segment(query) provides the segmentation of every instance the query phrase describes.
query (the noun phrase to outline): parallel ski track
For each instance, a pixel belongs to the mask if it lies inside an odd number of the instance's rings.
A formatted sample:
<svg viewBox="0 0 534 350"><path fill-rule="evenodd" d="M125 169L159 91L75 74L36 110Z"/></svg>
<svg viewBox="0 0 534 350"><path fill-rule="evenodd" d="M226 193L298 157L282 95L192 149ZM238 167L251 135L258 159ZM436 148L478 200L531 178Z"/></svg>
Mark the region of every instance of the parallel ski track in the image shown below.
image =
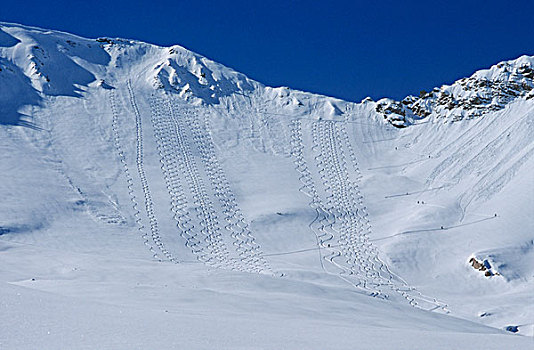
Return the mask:
<svg viewBox="0 0 534 350"><path fill-rule="evenodd" d="M231 191L229 183L216 155L213 141L210 132L209 121L205 118L201 122L197 117L196 110L189 108L184 114L186 124L190 126L193 140L199 153L213 190L215 196L221 204L227 225L224 227L230 232L234 240L233 244L240 257L244 270L258 273L263 271L268 272L271 270L262 254L261 248L256 242L243 215L241 210L238 206L234 193ZM174 108L180 108L175 103Z"/></svg>
<svg viewBox="0 0 534 350"><path fill-rule="evenodd" d="M376 288L379 294L383 294L384 287L400 294L413 306L418 308L435 310L440 309L447 312L445 304L423 295L414 288L410 286L398 276L392 274L385 264L380 260L376 248L369 240L368 234L371 230L366 208L363 204L363 199L356 184L349 180L348 171L344 147L346 148L355 169L359 170L354 152L350 144L345 128L345 123L337 123L325 121L321 123L325 129L323 135L319 132L321 143L329 146L322 149L327 153L323 159L330 163L328 167L330 176L322 179L332 182L332 195L328 198L332 200L338 199L342 213L341 220L347 222L343 229L349 229L345 236L340 238L339 244L347 243L347 249L345 250L350 257L347 261L353 271L358 263L360 272L362 265L365 273L366 285L371 285L371 290ZM361 215L352 215L354 209L359 210ZM394 275L401 283L401 285L393 282Z"/></svg>
<svg viewBox="0 0 534 350"><path fill-rule="evenodd" d="M313 142L312 149L322 184L326 193L326 203L322 202L315 187L314 181L302 153L303 152L301 121L294 121L292 127L292 151L297 171L301 174L300 180L303 185L299 190L312 198L309 204L316 212L316 217L309 226L316 234L319 250L328 250L330 255L323 257L340 269L340 277L354 286L369 292L371 296L388 298L387 290L401 294L413 307L429 310L440 309L447 312L445 304L421 294L398 276L392 273L387 266L379 257L377 249L369 240L371 229L367 211L357 183L349 179L349 166L351 165L358 175L358 181L361 176L356 158L343 123L328 121L313 122L311 129ZM337 236L339 249L333 249L331 243ZM343 262L335 261L343 258ZM318 223L317 229L312 228ZM350 162L347 162L347 153Z"/></svg>
<svg viewBox="0 0 534 350"><path fill-rule="evenodd" d="M349 192L348 173L341 145L335 141L340 139L336 129L336 123L329 121L313 122L312 129L314 148L318 153L315 158L320 176L327 195L325 206L332 214L334 223L332 227L337 227L338 244L342 253L341 257L345 259L345 263L353 276L355 274L360 281L362 288L370 290L374 294L378 295L382 294L378 287L381 283L376 283L376 273L366 248L363 233L362 217L358 213L358 206L353 202Z"/></svg>
<svg viewBox="0 0 534 350"><path fill-rule="evenodd" d="M177 165L171 174L175 179L178 175L178 172L185 175L188 186L193 198L193 204L196 216L200 226L200 230L195 230L195 226L187 228L185 237L189 246L200 261L215 267L225 268L235 270L241 270L241 266L234 261L230 259L228 250L221 236L219 221L212 202L208 194L206 187L198 169L191 150L191 145L186 132L187 126L183 116L176 115L172 104L167 100L170 121L174 146L167 144L166 147L177 149L176 155ZM201 232L200 238L195 231ZM172 135L162 134L168 136Z"/></svg>
<svg viewBox="0 0 534 350"><path fill-rule="evenodd" d="M162 108L163 102L152 95L150 101L152 115L151 119L158 150L160 157L161 168L170 197L170 209L172 213L181 237L185 240L185 244L197 257L199 261L207 263L209 259L201 240L198 236L188 209L188 201L179 175L185 173L184 166L183 154L179 152L180 148L174 132L174 125L170 117L170 108Z"/></svg>
<svg viewBox="0 0 534 350"><path fill-rule="evenodd" d="M331 151L335 154L335 146L338 145L339 157L341 161L340 166L342 170L340 180L346 182L346 191L342 194L347 197L343 199L349 207L343 208L344 218L353 235L348 234L351 241L352 247L366 257L365 265L365 269L366 276L376 281L378 285L383 285L381 280L380 272L385 264L378 258L378 254L375 248L369 241L369 236L371 229L367 211L363 201L363 197L360 192L357 183L349 180L349 164L347 161L346 153L347 153L355 171L358 175L357 181L360 179L360 175L356 160L345 129L344 124L340 123L330 125L329 141L332 148ZM387 276L388 284L391 280L391 276ZM339 159L335 155L332 159Z"/></svg>
<svg viewBox="0 0 534 350"><path fill-rule="evenodd" d="M166 258L174 263L176 260L170 252L166 248L160 237L158 222L155 214L153 201L145 171L143 161L144 154L143 153L143 133L141 117L130 80L128 80L127 87L130 103L133 109L135 115L136 131L136 162L137 170L141 184L142 189L144 196L145 208L147 216L149 220L152 240Z"/></svg>
<svg viewBox="0 0 534 350"><path fill-rule="evenodd" d="M323 205L316 188L309 168L303 154L304 146L302 140L302 121L294 119L291 125L291 152L297 171L300 175L299 179L302 185L298 190L311 198L309 205L316 213L314 220L309 225L311 231L315 233L320 259L321 267L327 274L336 276L347 282L357 289L362 285L360 280L354 281L353 272L345 266L337 262L336 258L340 257L342 253L336 246L333 241L334 235L331 231L335 223L335 215ZM322 260L327 260L342 272L335 274L328 271Z"/></svg>
<svg viewBox="0 0 534 350"><path fill-rule="evenodd" d="M414 288L409 286L402 278L390 271L388 267L380 258L377 249L369 240L369 236L371 233L371 226L367 209L363 201L363 196L360 191L357 183L350 182L350 196L355 200L361 212L364 222L364 226L363 230L360 234L364 249L366 255L371 258L371 264L373 269L376 273L372 277L377 285L387 287L402 295L413 306L428 309L441 309L447 313L446 304L439 302L435 299L424 296ZM344 143L352 166L354 170L358 175L358 181L361 177L361 175L355 153L351 145L345 125L340 125L337 135L340 143Z"/></svg>
<svg viewBox="0 0 534 350"><path fill-rule="evenodd" d="M377 249L369 240L369 236L371 233L371 226L366 206L364 204L364 199L359 189L359 184L351 181L349 184L349 189L352 205L357 206L361 214L361 219L363 219L362 230L360 234L361 238L362 244L366 251L372 258L373 262L371 262L376 273L374 277L385 278L388 282L385 284L390 285L394 276L383 261L379 257ZM355 154L345 127L344 126L339 128L338 132L339 140L344 143L353 169L357 175L357 181L359 181L362 177ZM348 115L346 115L346 120L347 122ZM344 164L348 166L345 160Z"/></svg>
<svg viewBox="0 0 534 350"><path fill-rule="evenodd" d="M211 239L205 235L201 237L200 233L205 232L195 228L194 221L191 217L189 209L189 203L180 177L185 177L191 191L196 198L201 197L199 187L194 185L201 180L194 180L186 176L198 173L192 168L195 166L186 136L171 116L173 114L172 107L167 98L163 99L153 95L151 99L152 119L160 157L161 167L171 199L171 211L187 247L196 255L198 260L209 265L218 265L225 259L216 251L207 246ZM195 210L198 219L201 225L204 216L198 208L200 201L198 201Z"/></svg>
<svg viewBox="0 0 534 350"><path fill-rule="evenodd" d="M139 205L133 188L134 186L134 182L122 146L118 126L118 112L117 110L115 93L112 88L109 92L109 97L112 114L112 128L114 141L114 145L123 168L127 183L128 192L134 211L135 222L145 244L153 255L153 257L161 261L157 253L149 240L148 235L143 224L140 215Z"/></svg>

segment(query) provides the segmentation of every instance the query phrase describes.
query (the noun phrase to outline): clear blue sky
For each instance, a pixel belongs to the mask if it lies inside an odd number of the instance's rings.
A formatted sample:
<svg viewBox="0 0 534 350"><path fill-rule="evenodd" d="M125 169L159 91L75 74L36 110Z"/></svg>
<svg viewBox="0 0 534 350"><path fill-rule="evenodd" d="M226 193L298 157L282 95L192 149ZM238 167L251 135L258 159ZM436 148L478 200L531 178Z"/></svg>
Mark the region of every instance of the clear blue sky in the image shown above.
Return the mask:
<svg viewBox="0 0 534 350"><path fill-rule="evenodd" d="M523 54L534 55L534 0L492 1L441 1L437 0L415 1L331 1L250 0L246 1L219 0L97 1L78 0L62 1L52 0L26 1L4 1L0 7L0 20L66 31L88 37L104 36L133 38L161 45L178 44L233 68L267 85L276 86L283 85L354 101L358 101L367 96L400 98L450 82L502 60L514 58Z"/></svg>

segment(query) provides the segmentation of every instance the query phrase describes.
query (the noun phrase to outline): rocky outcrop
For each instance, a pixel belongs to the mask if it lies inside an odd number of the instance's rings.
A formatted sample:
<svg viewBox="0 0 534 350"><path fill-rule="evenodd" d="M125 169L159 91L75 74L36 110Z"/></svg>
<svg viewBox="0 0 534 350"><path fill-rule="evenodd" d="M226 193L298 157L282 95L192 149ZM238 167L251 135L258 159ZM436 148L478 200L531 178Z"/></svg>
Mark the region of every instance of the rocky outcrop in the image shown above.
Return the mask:
<svg viewBox="0 0 534 350"><path fill-rule="evenodd" d="M446 122L453 122L465 119L477 118L489 112L502 109L511 102L520 98L528 100L534 98L534 56L523 56L515 60L502 62L486 70L478 71L470 77L461 79L450 85L445 85L440 88L434 88L431 92L421 91L419 97L409 96L401 101L397 101L390 99L382 99L377 102L375 110L393 125L400 128L408 126L424 118L440 119Z"/></svg>
<svg viewBox="0 0 534 350"><path fill-rule="evenodd" d="M489 277L495 276L499 276L500 274L499 272L495 272L489 261L485 259L483 260L479 260L475 257L471 257L469 261L470 265L475 269L479 271L484 272L484 276Z"/></svg>

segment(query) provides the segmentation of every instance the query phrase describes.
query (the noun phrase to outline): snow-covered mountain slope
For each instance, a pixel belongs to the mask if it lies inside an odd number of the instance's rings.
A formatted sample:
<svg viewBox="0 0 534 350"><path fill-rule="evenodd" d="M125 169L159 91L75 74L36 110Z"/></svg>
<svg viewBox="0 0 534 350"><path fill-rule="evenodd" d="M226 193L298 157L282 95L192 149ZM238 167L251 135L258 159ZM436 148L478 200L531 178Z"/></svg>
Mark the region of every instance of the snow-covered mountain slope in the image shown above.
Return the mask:
<svg viewBox="0 0 534 350"><path fill-rule="evenodd" d="M515 60L502 62L486 70L482 70L475 73L470 77L461 79L450 86L445 85L440 88L434 88L431 92L421 91L420 97L408 96L400 102L385 98L377 102L376 110L393 125L399 127L405 127L414 123L421 119L440 119L446 121L457 121L476 118L488 113L504 109L510 103L519 99L528 100L534 98L534 78L533 57L523 56Z"/></svg>
<svg viewBox="0 0 534 350"><path fill-rule="evenodd" d="M533 173L534 100L531 96L533 56L506 62L418 98L411 97L401 102L365 100L358 104L284 88L265 87L243 75L178 46L165 48L130 40L103 38L92 40L58 32L5 23L0 25L0 194L0 290L4 327L0 334L1 348L263 348L345 349L350 348L527 348L532 344L534 272Z"/></svg>

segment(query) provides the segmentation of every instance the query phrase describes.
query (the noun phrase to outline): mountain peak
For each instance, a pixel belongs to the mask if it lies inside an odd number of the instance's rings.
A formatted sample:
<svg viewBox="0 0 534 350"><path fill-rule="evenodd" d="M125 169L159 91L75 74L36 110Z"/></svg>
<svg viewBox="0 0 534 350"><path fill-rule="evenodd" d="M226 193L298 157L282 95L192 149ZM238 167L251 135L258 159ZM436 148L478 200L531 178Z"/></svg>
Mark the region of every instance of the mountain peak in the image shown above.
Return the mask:
<svg viewBox="0 0 534 350"><path fill-rule="evenodd" d="M265 87L242 74L179 46L163 47L134 40L104 37L87 39L57 31L0 23L0 175L0 258L1 321L14 325L0 338L3 348L106 348L100 342L115 333L114 343L127 348L168 348L177 343L188 349L211 347L235 348L255 346L262 348L350 348L350 344L379 348L472 347L514 348L531 343L527 337L507 337L501 330L532 336L534 310L526 308L534 283L534 250L531 189L534 158L533 58L526 56L496 65L446 86L398 101L365 99L359 104L283 87ZM441 121L484 115L475 121L445 124ZM394 129L416 123L425 118L419 127Z"/></svg>
<svg viewBox="0 0 534 350"><path fill-rule="evenodd" d="M402 128L414 123L418 120L426 118L440 119L446 122L453 122L465 119L471 119L479 117L491 111L497 111L502 109L508 104L517 99L529 99L534 98L534 56L524 55L514 60L504 61L497 64L488 69L476 71L471 77L461 79L450 85L444 85L429 92L421 91L420 96L409 96L400 101L385 98L380 100L376 104L376 111L394 126Z"/></svg>

